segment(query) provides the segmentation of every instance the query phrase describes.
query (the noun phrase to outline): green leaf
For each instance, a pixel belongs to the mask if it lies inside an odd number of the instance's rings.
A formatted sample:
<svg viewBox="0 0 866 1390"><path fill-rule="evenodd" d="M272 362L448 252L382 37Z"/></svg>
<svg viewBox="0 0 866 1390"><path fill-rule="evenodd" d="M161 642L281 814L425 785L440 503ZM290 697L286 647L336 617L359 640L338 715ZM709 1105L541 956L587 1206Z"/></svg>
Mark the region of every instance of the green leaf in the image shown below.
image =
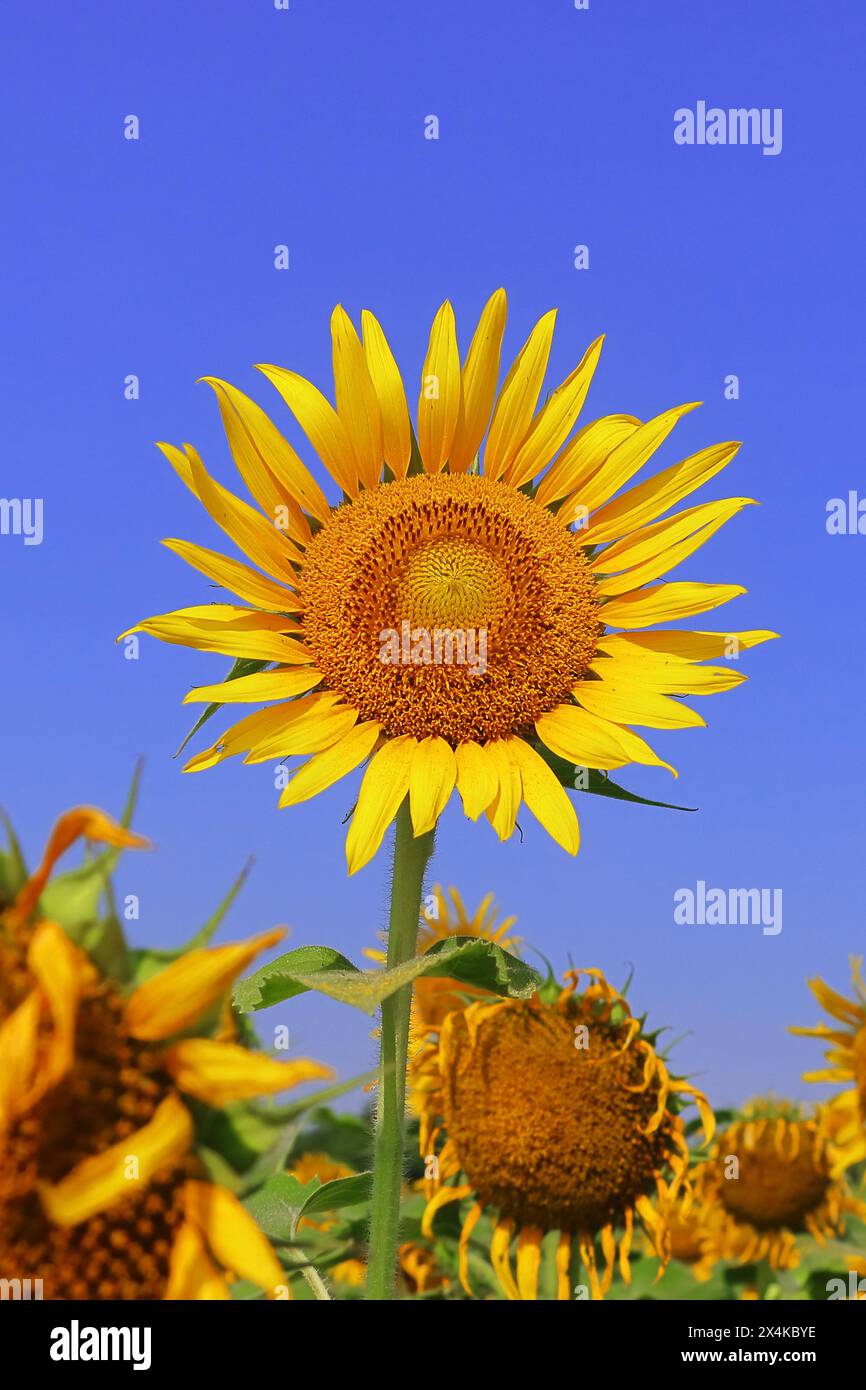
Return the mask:
<svg viewBox="0 0 866 1390"><path fill-rule="evenodd" d="M225 679L224 683L246 675L256 673L274 664L268 660L248 658L236 658ZM224 702L215 702L208 705L184 738L173 756L178 758L190 741L206 722L223 707Z"/></svg>
<svg viewBox="0 0 866 1390"><path fill-rule="evenodd" d="M273 1176L257 1191L244 1200L244 1205L270 1240L277 1243L289 1243L293 1241L298 1218L305 1203L321 1185L317 1179L310 1183L303 1184L289 1174L281 1173Z"/></svg>
<svg viewBox="0 0 866 1390"><path fill-rule="evenodd" d="M240 982L234 990L234 1006L242 1013L258 1010L313 989L372 1015L387 997L422 976L443 977L509 997L526 998L533 994L541 982L539 973L492 942L470 937L455 937L439 943L422 955L391 969L361 971L339 953L327 947L305 947L283 955Z"/></svg>
<svg viewBox="0 0 866 1390"><path fill-rule="evenodd" d="M614 782L606 772L577 766L555 754L539 741L533 740L533 747L551 768L563 786L570 790L608 797L642 805L693 812L698 809L646 798L631 792Z"/></svg>
<svg viewBox="0 0 866 1390"><path fill-rule="evenodd" d="M371 1195L373 1175L370 1171L332 1180L321 1185L306 1200L299 1211L298 1220L317 1212L330 1212L356 1206L369 1201Z"/></svg>

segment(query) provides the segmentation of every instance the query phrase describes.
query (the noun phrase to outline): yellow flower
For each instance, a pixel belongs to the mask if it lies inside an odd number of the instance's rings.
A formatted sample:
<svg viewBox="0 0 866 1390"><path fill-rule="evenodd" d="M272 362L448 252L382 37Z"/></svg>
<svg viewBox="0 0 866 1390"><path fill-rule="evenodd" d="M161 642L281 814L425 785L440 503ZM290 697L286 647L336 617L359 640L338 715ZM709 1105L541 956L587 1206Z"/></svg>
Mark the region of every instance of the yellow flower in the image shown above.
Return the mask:
<svg viewBox="0 0 866 1390"><path fill-rule="evenodd" d="M866 1207L855 1201L831 1172L831 1155L820 1110L815 1118L805 1119L792 1104L765 1099L753 1102L744 1108L743 1118L734 1122L719 1138L709 1159L700 1167L696 1184L701 1201L719 1205L726 1215L725 1229L719 1233L715 1253L718 1258L737 1258L744 1264L767 1258L772 1268L791 1269L799 1263L798 1236L808 1233L821 1245L828 1235L843 1233L845 1212L864 1214Z"/></svg>
<svg viewBox="0 0 866 1390"><path fill-rule="evenodd" d="M594 1298L604 1297L612 1280L620 1227L619 1262L623 1279L630 1280L629 1252L637 1213L661 1262L666 1260L664 1224L650 1196L675 1194L686 1181L688 1154L675 1098L686 1094L698 1104L708 1138L714 1121L703 1096L692 1087L673 1079L626 1003L597 971L574 971L553 1004L540 999L478 1002L446 1016L436 1045L413 1065L413 1083L425 1096L420 1149L429 1167L435 1142L445 1135L421 1230L429 1238L435 1213L447 1203L472 1198L459 1241L459 1270L462 1287L469 1293L468 1248L472 1231L486 1207L495 1213L490 1259L507 1299L536 1299L542 1242L546 1232L559 1231L556 1259L558 1298L569 1299L572 1240L576 1239ZM516 1280L510 1262L510 1244L517 1233ZM575 991L582 973L591 981L581 995ZM596 1238L601 1241L602 1269L596 1259Z"/></svg>
<svg viewBox="0 0 866 1390"><path fill-rule="evenodd" d="M728 665L703 665L775 636L770 631L716 632L650 629L708 612L745 591L737 584L658 582L752 500L739 496L665 513L725 468L739 450L735 442L708 447L634 486L628 486L693 404L668 409L646 423L618 413L574 429L599 358L601 338L539 409L556 313L551 310L534 327L496 394L507 299L499 289L485 307L461 365L452 306L444 302L432 326L413 432L402 378L380 324L368 310L362 313L362 339L339 305L331 318L336 410L314 384L284 367L261 366L301 425L340 495L330 500L291 446L256 403L225 381L205 377L216 393L233 459L256 505L243 501L210 477L194 447L160 446L188 488L254 566L182 540L165 541L181 558L243 602L196 605L147 619L134 628L164 640L273 667L190 691L187 701L259 705L187 764L187 771L207 769L238 753L249 763L299 756L307 758L281 794L281 807L303 802L367 763L345 848L351 873L370 861L407 793L416 836L433 828L456 787L470 820L486 814L500 839L511 836L522 802L567 853L577 853L580 832L572 803L550 764L550 754L582 767L607 770L635 763L671 768L629 725L665 730L702 726L705 720L678 697L727 690L746 678Z"/></svg>
<svg viewBox="0 0 866 1390"><path fill-rule="evenodd" d="M824 1111L826 1124L830 1127L834 1150L834 1175L866 1158L866 985L862 972L862 957L852 957L850 961L855 998L850 1000L833 990L819 978L809 981L809 986L821 1006L836 1021L837 1026L818 1025L812 1028L792 1027L789 1031L797 1035L814 1037L831 1044L825 1055L828 1064L826 1068L803 1074L803 1080L811 1082L854 1082L853 1087L837 1096Z"/></svg>
<svg viewBox="0 0 866 1390"><path fill-rule="evenodd" d="M288 1297L288 1282L269 1243L231 1191L205 1181L196 1155L193 1119L180 1092L216 1106L333 1074L315 1061L300 1060L281 1064L232 1043L204 1037L177 1037L223 998L236 975L283 934L278 929L244 943L189 952L125 997L113 982L100 974L57 923L38 918L38 901L56 860L79 836L120 847L143 847L147 843L93 808L77 808L58 821L39 867L0 920L0 1269L42 1279L47 1299L229 1298L227 1274L252 1281L271 1297Z"/></svg>

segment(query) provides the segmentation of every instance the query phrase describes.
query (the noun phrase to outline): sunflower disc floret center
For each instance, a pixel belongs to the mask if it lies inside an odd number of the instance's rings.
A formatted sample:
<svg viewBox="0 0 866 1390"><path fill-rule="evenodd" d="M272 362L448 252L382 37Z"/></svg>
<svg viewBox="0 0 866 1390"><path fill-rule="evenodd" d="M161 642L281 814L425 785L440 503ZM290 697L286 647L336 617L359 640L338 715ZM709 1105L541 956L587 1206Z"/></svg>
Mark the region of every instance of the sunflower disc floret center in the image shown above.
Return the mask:
<svg viewBox="0 0 866 1390"><path fill-rule="evenodd" d="M388 735L441 736L450 742L505 737L530 727L538 717L564 701L593 658L601 629L594 581L578 537L532 499L506 485L471 475L416 476L379 487L340 507L309 545L300 585L305 639L327 683L366 718L379 720ZM437 633L458 633L457 640L442 642Z"/></svg>
<svg viewBox="0 0 866 1390"><path fill-rule="evenodd" d="M672 1147L666 1122L646 1134L658 1102L658 1084L642 1088L645 1055L626 1046L624 1026L600 1021L589 1026L589 1047L575 1047L575 1024L582 1016L576 1007L554 1009L515 1003L491 1012L478 1027L473 1043L464 1015L453 1015L452 1043L443 1073L443 1107L448 1135L477 1198L517 1223L576 1232L597 1232L609 1223L618 1222L639 1197L651 1191Z"/></svg>

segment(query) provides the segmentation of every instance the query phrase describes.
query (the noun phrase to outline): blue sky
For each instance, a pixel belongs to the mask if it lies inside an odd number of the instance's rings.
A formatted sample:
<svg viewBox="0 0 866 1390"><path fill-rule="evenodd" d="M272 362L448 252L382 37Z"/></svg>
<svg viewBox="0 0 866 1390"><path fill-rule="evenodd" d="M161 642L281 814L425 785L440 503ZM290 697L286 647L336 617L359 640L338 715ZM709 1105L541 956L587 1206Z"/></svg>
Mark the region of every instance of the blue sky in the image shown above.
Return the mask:
<svg viewBox="0 0 866 1390"><path fill-rule="evenodd" d="M328 941L356 959L384 924L388 856L347 880L341 823L354 797L345 784L300 809L277 813L271 769L230 765L188 778L171 755L190 722L180 700L188 686L220 678L226 661L145 641L139 662L126 662L113 637L137 618L210 598L205 583L158 543L166 535L217 545L217 534L152 443L191 440L221 479L231 481L230 461L204 374L223 375L257 397L301 448L284 406L251 364L277 361L329 386L328 318L334 302L379 313L409 382L417 381L431 317L443 297L453 300L464 345L485 298L500 283L510 292L509 354L544 310L561 306L549 381L562 380L600 330L608 339L586 410L650 415L685 400L704 400L664 449L663 463L723 438L746 441L737 462L704 493L760 498L682 568L679 577L744 583L750 592L724 612L720 626L776 628L785 638L742 657L749 683L701 705L710 727L655 739L681 770L676 790L663 771L628 774L632 789L701 807L693 816L579 798L584 847L571 861L531 821L505 846L451 806L442 824L433 873L475 902L489 889L556 967L597 964L619 982L634 965L633 1003L684 1037L673 1057L724 1105L766 1090L805 1096L798 1073L817 1062L817 1048L784 1032L818 1017L804 980L816 972L845 987L848 954L864 949L862 537L826 534L827 500L866 486L855 417L864 374L861 137L864 10L851 0L828 9L802 0L573 4L348 3L199 0L14 4L5 6L3 110L6 312L3 496L44 498L43 544L0 535L3 594L2 798L34 859L56 812L80 800L118 809L136 757L148 759L138 821L159 849L124 861L120 888L141 898L140 940L177 943L200 923L251 852L257 864L224 937L289 923L294 945ZM290 1023L295 1047L352 1074L373 1062L369 1020L311 995L263 1019ZM783 931L675 925L672 894L697 883L783 890ZM697 104L782 108L784 148L676 146L673 111ZM274 246L290 246L290 270L274 270ZM140 400L123 398L127 374L140 377ZM140 118L140 140L122 138L127 115ZM573 268L575 245L589 246L589 270ZM740 399L725 400L724 378L739 375ZM428 115L440 118L439 141L423 139Z"/></svg>

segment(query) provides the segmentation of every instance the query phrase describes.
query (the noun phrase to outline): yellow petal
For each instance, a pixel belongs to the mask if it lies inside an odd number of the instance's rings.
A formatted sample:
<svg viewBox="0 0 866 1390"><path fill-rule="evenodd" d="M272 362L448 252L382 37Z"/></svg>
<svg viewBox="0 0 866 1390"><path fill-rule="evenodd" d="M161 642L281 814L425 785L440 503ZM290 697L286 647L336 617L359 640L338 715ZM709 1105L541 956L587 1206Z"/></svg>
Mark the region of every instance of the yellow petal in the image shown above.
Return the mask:
<svg viewBox="0 0 866 1390"><path fill-rule="evenodd" d="M309 666L299 669L282 669L243 676L209 686L195 687L184 698L184 703L254 703L285 699L306 693L321 682L323 678L320 672Z"/></svg>
<svg viewBox="0 0 866 1390"><path fill-rule="evenodd" d="M542 757L521 738L509 739L509 747L518 764L522 786L522 797L529 809L546 831L568 854L577 855L580 839L579 824L575 810L562 784Z"/></svg>
<svg viewBox="0 0 866 1390"><path fill-rule="evenodd" d="M249 750L266 739L289 727L298 714L297 706L301 704L301 699L276 706L270 706L256 710L225 730L216 743L191 758L184 766L184 772L198 772L215 766L228 758Z"/></svg>
<svg viewBox="0 0 866 1390"><path fill-rule="evenodd" d="M642 631L605 635L598 643L599 649L610 654L638 659L644 654L651 659L658 656L690 662L697 662L720 657L736 658L741 650L745 650L777 637L777 633L767 630L753 630L724 633L666 629L658 631Z"/></svg>
<svg viewBox="0 0 866 1390"><path fill-rule="evenodd" d="M552 394L534 420L528 434L512 464L505 471L506 481L518 488L535 477L549 463L571 432L585 401L600 355L604 340L603 336L596 339L586 351L578 366Z"/></svg>
<svg viewBox="0 0 866 1390"><path fill-rule="evenodd" d="M467 471L477 456L489 421L497 387L502 341L507 315L507 301L505 291L500 288L489 299L483 310L462 369L462 407L451 452L450 469L452 473Z"/></svg>
<svg viewBox="0 0 866 1390"><path fill-rule="evenodd" d="M266 517L209 476L200 457L189 444L185 448L194 492L213 519L250 560L279 581L291 584L296 576L293 566L303 562L303 551L278 524L283 514L276 510Z"/></svg>
<svg viewBox="0 0 866 1390"><path fill-rule="evenodd" d="M533 329L509 372L495 406L484 454L484 474L493 480L498 480L517 455L529 430L545 376L556 318L556 310L551 310L540 319Z"/></svg>
<svg viewBox="0 0 866 1390"><path fill-rule="evenodd" d="M404 386L399 369L381 325L371 312L364 310L361 317L364 349L367 366L377 395L382 421L382 445L384 460L396 478L405 478L411 454L411 426Z"/></svg>
<svg viewBox="0 0 866 1390"><path fill-rule="evenodd" d="M634 684L660 693L674 695L709 694L722 692L733 688L748 679L745 675L729 667L695 665L675 658L670 660L642 658L621 660L616 657L600 656L593 661L589 668L604 680L614 683Z"/></svg>
<svg viewBox="0 0 866 1390"><path fill-rule="evenodd" d="M474 821L491 805L498 793L498 774L483 751L482 746L472 741L460 743L456 749L457 777L457 789L462 799L465 816Z"/></svg>
<svg viewBox="0 0 866 1390"><path fill-rule="evenodd" d="M375 755L365 773L346 841L346 852L349 874L353 874L369 862L376 853L408 790L412 755L418 740L406 735L388 740Z"/></svg>
<svg viewBox="0 0 866 1390"><path fill-rule="evenodd" d="M195 1022L203 1012L222 998L236 977L244 971L260 952L276 944L286 935L283 928L275 928L244 942L189 951L137 988L126 1003L125 1026L130 1036L147 1041L162 1040L180 1032Z"/></svg>
<svg viewBox="0 0 866 1390"><path fill-rule="evenodd" d="M737 505L723 510L715 518L682 540L659 547L656 553L643 562L621 574L613 575L601 580L597 586L598 596L607 598L631 591L657 578L673 569L704 545L737 512L747 505L755 505L750 499L732 499Z"/></svg>
<svg viewBox="0 0 866 1390"><path fill-rule="evenodd" d="M612 501L596 513L586 534L587 544L596 544L630 533L638 527L654 520L721 471L736 455L741 445L736 442L727 442L709 447L666 469Z"/></svg>
<svg viewBox="0 0 866 1390"><path fill-rule="evenodd" d="M285 649L282 634L299 634L302 630L297 622L283 615L230 605L212 604L194 606L147 618L118 636L118 642L136 632L144 632L170 644L186 645L194 649L212 651L231 656L253 656L260 660L279 661ZM237 637L244 648L261 642L262 651L235 651Z"/></svg>
<svg viewBox="0 0 866 1390"><path fill-rule="evenodd" d="M33 990L0 1024L0 1136L20 1111L27 1108L38 1052L39 1037L38 1033L41 1010L41 1000L38 991Z"/></svg>
<svg viewBox="0 0 866 1390"><path fill-rule="evenodd" d="M148 1123L106 1150L82 1161L56 1184L39 1184L39 1196L45 1214L53 1224L65 1227L75 1226L147 1187L155 1175L178 1164L193 1144L194 1128L190 1115L179 1099L170 1093L157 1107Z"/></svg>
<svg viewBox="0 0 866 1390"><path fill-rule="evenodd" d="M610 499L648 460L674 429L679 420L696 408L699 403L689 403L682 406L665 411L639 427L614 449L598 472L580 489L579 502L591 511Z"/></svg>
<svg viewBox="0 0 866 1390"><path fill-rule="evenodd" d="M616 447L633 434L641 426L641 421L629 415L608 415L589 423L578 432L554 462L538 487L535 499L542 505L547 505L566 497L590 479L601 467Z"/></svg>
<svg viewBox="0 0 866 1390"><path fill-rule="evenodd" d="M536 1301L538 1294L538 1278L541 1259L541 1242L544 1232L538 1227L526 1226L521 1231L518 1238L516 1256L517 1282L520 1298L524 1301Z"/></svg>
<svg viewBox="0 0 866 1390"><path fill-rule="evenodd" d="M217 1108L260 1095L272 1095L311 1080L332 1078L335 1074L331 1068L309 1059L294 1059L281 1062L237 1044L206 1038L189 1038L170 1046L163 1055L163 1064L181 1091Z"/></svg>
<svg viewBox="0 0 866 1390"><path fill-rule="evenodd" d="M662 729L675 729L705 726L705 721L698 713L681 702L637 685L615 685L606 681L582 681L574 690L574 695L587 710L613 722Z"/></svg>
<svg viewBox="0 0 866 1390"><path fill-rule="evenodd" d="M666 768L676 776L675 770L658 756L643 739L632 731L574 706L561 705L536 721L536 730L544 743L553 752L578 766L608 770L623 766L630 762Z"/></svg>
<svg viewBox="0 0 866 1390"><path fill-rule="evenodd" d="M198 1228L211 1252L222 1267L231 1271L240 1278L254 1283L270 1297L275 1297L286 1288L286 1276L270 1244L252 1217L228 1189L205 1182L191 1181L184 1185L184 1202L187 1219Z"/></svg>
<svg viewBox="0 0 866 1390"><path fill-rule="evenodd" d="M743 586L732 584L711 584L682 581L665 583L637 590L607 602L603 609L603 621L608 625L626 629L634 629L668 621L678 620L711 610L747 592Z"/></svg>
<svg viewBox="0 0 866 1390"><path fill-rule="evenodd" d="M203 1238L197 1226L187 1220L181 1226L176 1236L172 1247L167 1285L164 1295L165 1301L223 1301L232 1299L226 1279L208 1254Z"/></svg>
<svg viewBox="0 0 866 1390"><path fill-rule="evenodd" d="M76 1021L79 1001L84 985L96 978L96 972L83 951L75 946L61 927L55 922L41 921L35 929L28 951L28 965L42 992L51 1021L51 1027L40 1062L38 1082L40 1095L57 1084L70 1069L74 1060Z"/></svg>
<svg viewBox="0 0 866 1390"><path fill-rule="evenodd" d="M426 472L432 474L441 472L450 455L461 407L462 388L454 313L450 302L445 301L438 310L431 329L427 353L424 364L418 407L418 445Z"/></svg>
<svg viewBox="0 0 866 1390"><path fill-rule="evenodd" d="M257 403L226 381L211 377L205 377L201 380L210 385L216 394L225 430L234 460L250 491L268 516L272 518L285 493L296 499L304 509L323 523L329 518L329 506L324 493L292 447Z"/></svg>
<svg viewBox="0 0 866 1390"><path fill-rule="evenodd" d="M266 736L252 747L244 759L245 763L250 764L297 755L309 755L327 748L348 732L359 720L358 710L336 703L339 698L329 691L302 697L294 702L296 717L274 734Z"/></svg>
<svg viewBox="0 0 866 1390"><path fill-rule="evenodd" d="M339 486L350 496L357 496L356 462L353 448L344 424L330 403L313 384L294 372L272 365L258 364L258 369L271 381L293 413L325 466Z"/></svg>
<svg viewBox="0 0 866 1390"><path fill-rule="evenodd" d="M83 837L93 842L106 844L118 848L150 848L150 841L123 827L99 809L89 806L79 806L63 814L54 825L38 868L19 892L13 907L15 917L24 920L34 909L57 860L79 839Z"/></svg>
<svg viewBox="0 0 866 1390"><path fill-rule="evenodd" d="M490 1250L491 1263L498 1280L509 1301L520 1301L520 1295L512 1273L509 1256L509 1247L516 1223L509 1219L498 1221L493 1232Z"/></svg>
<svg viewBox="0 0 866 1390"><path fill-rule="evenodd" d="M429 737L421 740L413 751L409 781L410 806L414 832L416 837L434 828L450 797L456 783L457 767L455 756L450 746L443 738Z"/></svg>
<svg viewBox="0 0 866 1390"><path fill-rule="evenodd" d="M753 504L753 499L731 498L697 505L651 525L636 530L598 552L592 560L591 567L596 574L608 574L635 567L654 557L671 545L699 530L702 526L723 516L727 519L746 505Z"/></svg>
<svg viewBox="0 0 866 1390"><path fill-rule="evenodd" d="M497 778L498 788L496 796L487 810L488 819L501 840L507 840L513 832L521 798L521 781L520 770L509 740L495 740L483 745L484 756Z"/></svg>
<svg viewBox="0 0 866 1390"><path fill-rule="evenodd" d="M280 799L280 806L294 806L325 790L360 765L372 753L380 734L382 725L371 719L362 724L357 724L340 738L304 763L291 778Z"/></svg>
<svg viewBox="0 0 866 1390"><path fill-rule="evenodd" d="M352 323L342 306L336 305L331 320L333 367L338 414L344 425L355 456L357 472L364 486L371 489L376 487L381 475L383 459L383 443L382 420L377 396L362 344Z"/></svg>
<svg viewBox="0 0 866 1390"><path fill-rule="evenodd" d="M278 613L300 611L299 601L292 591L281 587L271 579L258 573L245 564L193 543L176 539L165 539L163 544L194 568L216 583L245 600L267 611Z"/></svg>

